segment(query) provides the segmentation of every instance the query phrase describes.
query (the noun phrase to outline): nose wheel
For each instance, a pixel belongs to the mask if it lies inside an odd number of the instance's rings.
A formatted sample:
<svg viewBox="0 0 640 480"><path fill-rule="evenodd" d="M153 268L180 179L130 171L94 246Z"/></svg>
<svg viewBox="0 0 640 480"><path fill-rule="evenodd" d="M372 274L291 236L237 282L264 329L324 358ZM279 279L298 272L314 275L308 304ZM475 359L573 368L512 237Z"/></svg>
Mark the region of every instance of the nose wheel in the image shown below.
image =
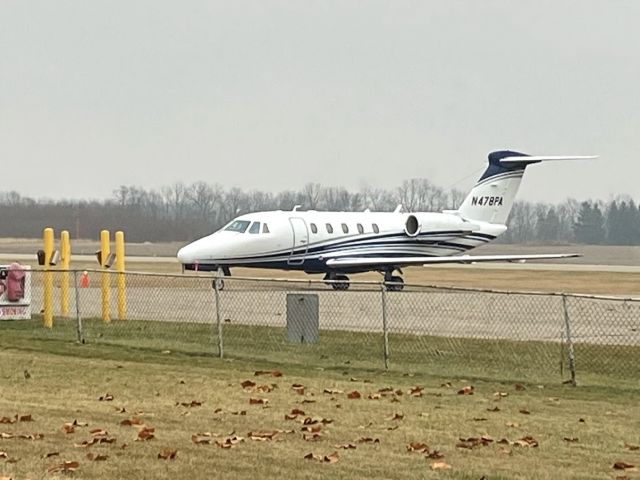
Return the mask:
<svg viewBox="0 0 640 480"><path fill-rule="evenodd" d="M217 271L217 276L213 279L211 284L213 289L220 291L224 289L224 282L223 277L227 276L231 276L231 273L229 267L225 266L223 267L219 267Z"/></svg>

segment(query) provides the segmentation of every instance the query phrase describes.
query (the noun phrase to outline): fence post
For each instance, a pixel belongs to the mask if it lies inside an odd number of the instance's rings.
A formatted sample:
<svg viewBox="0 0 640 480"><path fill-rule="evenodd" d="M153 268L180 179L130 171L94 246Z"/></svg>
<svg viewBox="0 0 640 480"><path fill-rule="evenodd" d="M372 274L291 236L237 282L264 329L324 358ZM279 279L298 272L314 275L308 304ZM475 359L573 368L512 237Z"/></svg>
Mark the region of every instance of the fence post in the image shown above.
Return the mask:
<svg viewBox="0 0 640 480"><path fill-rule="evenodd" d="M78 343L84 344L85 340L83 335L82 320L80 310L79 292L78 285L78 281L77 276L78 272L75 270L73 271L74 285L75 300L76 312L76 327L77 339Z"/></svg>
<svg viewBox="0 0 640 480"><path fill-rule="evenodd" d="M382 323L383 323L383 334L384 342L383 346L384 366L385 370L388 370L389 350L388 328L387 323L387 311L386 292L385 283L381 282Z"/></svg>
<svg viewBox="0 0 640 480"><path fill-rule="evenodd" d="M573 342L570 325L570 319L569 317L566 299L566 295L562 294L562 299L565 327L565 332L567 341L568 353L569 369L571 377L570 382L572 386L576 386L575 358Z"/></svg>
<svg viewBox="0 0 640 480"><path fill-rule="evenodd" d="M218 343L218 350L219 358L223 359L223 335L221 318L220 311L220 297L219 293L220 285L219 279L217 276L212 282L214 289L215 294L216 314L216 320Z"/></svg>

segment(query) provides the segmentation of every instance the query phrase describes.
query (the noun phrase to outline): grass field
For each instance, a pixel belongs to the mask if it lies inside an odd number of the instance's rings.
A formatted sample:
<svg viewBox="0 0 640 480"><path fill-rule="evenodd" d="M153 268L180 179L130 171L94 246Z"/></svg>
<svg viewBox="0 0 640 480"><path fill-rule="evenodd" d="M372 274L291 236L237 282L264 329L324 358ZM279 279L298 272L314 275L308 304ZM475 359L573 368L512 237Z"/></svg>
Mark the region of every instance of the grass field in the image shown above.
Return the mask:
<svg viewBox="0 0 640 480"><path fill-rule="evenodd" d="M547 372L537 372L538 382L519 376L511 365L501 365L492 358L508 345L468 344L472 359L451 361L423 365L399 354L387 373L379 365L377 338L355 334L325 342L322 351L273 343L268 356L249 348L257 338L281 337L281 332L247 329L230 334L228 348L236 355L226 360L216 359L206 331L179 336L170 324L148 336L140 324L106 326L86 321L91 341L83 346L74 342L73 324L64 322L49 332L31 322L2 322L0 340L0 417L4 423L30 415L32 420L0 424L1 439L0 474L14 478L68 478L72 475L46 471L66 461L79 463L73 478L357 478L455 478L459 479L566 478L640 478L636 469L614 470L615 462L640 465L640 413L638 377L609 375L606 383L589 382L577 388L565 386ZM519 345L522 361L529 362L539 354L540 345ZM348 346L360 356L353 362L337 362ZM582 366L585 378L602 378L602 372ZM177 452L174 459L157 458L166 449ZM81 422L68 434L63 430L64 423ZM295 408L304 411L294 419L285 419ZM139 440L149 434L142 425L155 429L151 439ZM446 463L450 469L431 469L436 462ZM255 375L257 371L274 372L283 376ZM141 425L122 425L124 419ZM304 459L311 452L319 459Z"/></svg>

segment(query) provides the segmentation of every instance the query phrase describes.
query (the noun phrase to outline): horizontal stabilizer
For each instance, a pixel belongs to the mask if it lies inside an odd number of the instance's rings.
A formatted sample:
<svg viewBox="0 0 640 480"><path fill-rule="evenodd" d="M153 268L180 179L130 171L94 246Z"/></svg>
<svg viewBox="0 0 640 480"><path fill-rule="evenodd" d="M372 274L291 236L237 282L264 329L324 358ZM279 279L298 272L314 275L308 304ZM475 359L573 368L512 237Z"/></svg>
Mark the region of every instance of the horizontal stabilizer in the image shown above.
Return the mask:
<svg viewBox="0 0 640 480"><path fill-rule="evenodd" d="M387 266L431 265L452 263L467 264L485 262L523 262L529 260L558 259L580 257L580 254L531 254L529 255L483 255L473 256L469 255L434 257L364 257L334 258L327 260L327 266L334 268L346 267Z"/></svg>
<svg viewBox="0 0 640 480"><path fill-rule="evenodd" d="M499 163L506 166L513 165L523 165L541 162L544 161L553 161L576 160L581 160L594 159L599 158L596 156L509 156L511 157L500 158Z"/></svg>

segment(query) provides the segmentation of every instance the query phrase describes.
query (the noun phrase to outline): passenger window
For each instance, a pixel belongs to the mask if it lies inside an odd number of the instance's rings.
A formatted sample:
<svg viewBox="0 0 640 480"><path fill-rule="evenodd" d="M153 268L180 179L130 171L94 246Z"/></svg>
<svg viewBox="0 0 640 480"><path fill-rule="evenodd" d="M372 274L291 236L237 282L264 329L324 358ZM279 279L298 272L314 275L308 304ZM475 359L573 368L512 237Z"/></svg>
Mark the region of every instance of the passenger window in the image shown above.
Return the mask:
<svg viewBox="0 0 640 480"><path fill-rule="evenodd" d="M261 223L259 222L254 222L251 226L249 230L249 233L252 234L256 234L260 233L260 229Z"/></svg>
<svg viewBox="0 0 640 480"><path fill-rule="evenodd" d="M329 234L332 234L333 232L333 228L331 224L329 223L326 224L326 229Z"/></svg>
<svg viewBox="0 0 640 480"><path fill-rule="evenodd" d="M377 224L373 223L372 226L374 233L378 234L379 232L379 228Z"/></svg>
<svg viewBox="0 0 640 480"><path fill-rule="evenodd" d="M342 229L345 234L349 233L349 231L348 226L344 223L340 226L342 226Z"/></svg>
<svg viewBox="0 0 640 480"><path fill-rule="evenodd" d="M358 223L357 226L357 227L359 234L363 234L364 233L364 229L362 225L363 224Z"/></svg>
<svg viewBox="0 0 640 480"><path fill-rule="evenodd" d="M266 223L264 223L263 226L262 233L264 233L265 234L270 233L269 229Z"/></svg>
<svg viewBox="0 0 640 480"><path fill-rule="evenodd" d="M311 232L314 234L316 234L318 230L317 231L317 227L316 224L312 223L310 225Z"/></svg>

